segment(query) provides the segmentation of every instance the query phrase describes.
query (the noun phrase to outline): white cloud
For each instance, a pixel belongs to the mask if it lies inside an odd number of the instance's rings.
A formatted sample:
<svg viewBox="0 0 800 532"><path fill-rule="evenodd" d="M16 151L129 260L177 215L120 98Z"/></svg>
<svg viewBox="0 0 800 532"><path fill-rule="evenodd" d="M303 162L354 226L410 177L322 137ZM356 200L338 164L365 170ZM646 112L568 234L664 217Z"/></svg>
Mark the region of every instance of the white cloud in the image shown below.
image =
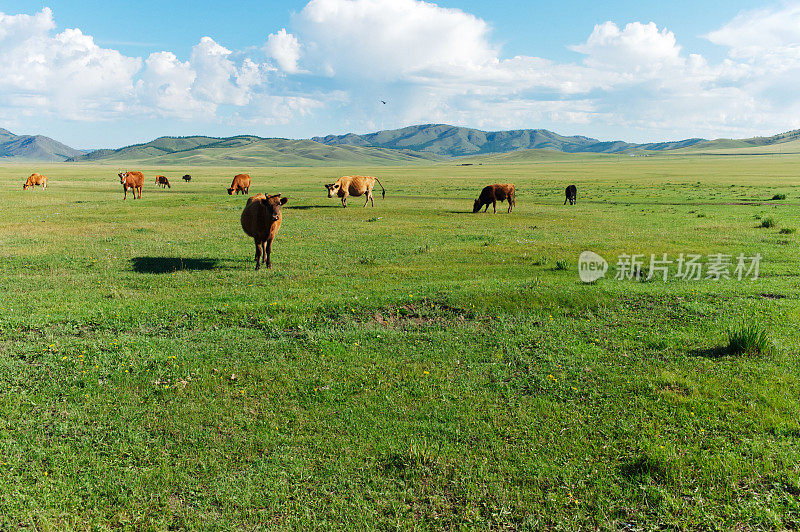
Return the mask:
<svg viewBox="0 0 800 532"><path fill-rule="evenodd" d="M457 9L442 8L434 4L415 0L311 0L294 20L307 51L310 63L320 72L332 76L368 76L373 79L398 80L416 72L432 69L472 66L492 61L498 52L488 41L490 29L486 22L472 15Z"/></svg>
<svg viewBox="0 0 800 532"><path fill-rule="evenodd" d="M286 32L285 28L277 32L269 35L264 50L267 55L275 60L283 71L292 74L300 72L298 65L301 55L301 47L297 37Z"/></svg>
<svg viewBox="0 0 800 532"><path fill-rule="evenodd" d="M201 102L192 95L192 88L197 78L196 73L189 62L180 62L172 52L158 52L150 55L146 61L144 70L136 86L136 92L140 103L145 111L163 116L187 119L199 116L211 117L217 107L212 103Z"/></svg>
<svg viewBox="0 0 800 532"><path fill-rule="evenodd" d="M198 44L193 47L190 59L190 63L197 76L192 91L201 99L218 104L229 104L237 106L245 106L253 96L253 90L261 81L260 66L248 58L243 59L240 65L236 65L231 58L232 52L217 43L211 38L206 36Z"/></svg>
<svg viewBox="0 0 800 532"><path fill-rule="evenodd" d="M655 23L644 24L637 22L627 24L623 30L614 23L609 21L595 26L593 31L584 44L568 47L573 50L588 55L584 61L587 66L604 69L614 69L638 72L657 70L665 67L682 65L685 61L680 55L681 48L677 43L673 33L665 29L659 30Z"/></svg>
<svg viewBox="0 0 800 532"><path fill-rule="evenodd" d="M732 57L760 60L766 55L778 53L782 55L789 53L796 59L800 59L798 52L800 48L800 3L794 2L785 4L778 8L773 7L744 11L720 28L709 33L706 37L713 43L728 47Z"/></svg>
<svg viewBox="0 0 800 532"><path fill-rule="evenodd" d="M124 107L132 92L134 76L141 66L140 59L127 57L115 50L102 48L96 45L92 37L84 34L78 29L68 29L54 35L55 24L51 9L46 8L34 15L0 15L0 92L18 103L35 105L38 113L54 114L77 120L89 120L103 117Z"/></svg>

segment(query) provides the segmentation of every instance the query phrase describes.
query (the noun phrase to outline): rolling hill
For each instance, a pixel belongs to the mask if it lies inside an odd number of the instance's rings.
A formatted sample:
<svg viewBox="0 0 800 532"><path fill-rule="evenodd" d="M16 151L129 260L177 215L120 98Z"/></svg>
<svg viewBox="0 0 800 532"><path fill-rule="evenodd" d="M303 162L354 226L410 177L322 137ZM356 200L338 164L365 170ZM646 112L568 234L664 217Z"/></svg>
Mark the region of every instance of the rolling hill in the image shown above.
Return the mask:
<svg viewBox="0 0 800 532"><path fill-rule="evenodd" d="M26 161L59 162L82 155L84 152L65 145L48 137L37 135L16 135L7 130L0 128L0 160L13 161Z"/></svg>
<svg viewBox="0 0 800 532"><path fill-rule="evenodd" d="M98 150L69 160L73 162L132 163L155 165L226 165L230 164L245 165L294 166L350 165L391 165L421 162L439 162L448 158L429 153L420 153L409 150L400 150L347 145L341 146L329 146L308 140L298 140L271 138L244 135L226 138L197 136L191 137L162 137L149 142L111 150Z"/></svg>
<svg viewBox="0 0 800 532"><path fill-rule="evenodd" d="M706 140L695 138L679 141L637 144L620 141L603 141L583 136L565 136L543 129L533 129L491 132L439 124L427 124L360 135L351 133L300 140L243 135L223 138L205 136L165 137L116 149L101 149L87 153L77 150L44 136L17 135L0 128L0 161L91 162L108 164L191 165L307 166L396 165L452 161L455 157L465 163L507 163L568 158L572 155L631 154L689 155L706 154L718 155L792 153L800 153L800 129L768 137Z"/></svg>
<svg viewBox="0 0 800 532"><path fill-rule="evenodd" d="M510 164L539 162L568 161L593 159L594 160L618 156L617 154L594 153L585 152L579 153L571 153L563 152L547 149L522 149L511 152L495 154L484 154L472 156L465 156L457 159L461 165L484 164Z"/></svg>
<svg viewBox="0 0 800 532"><path fill-rule="evenodd" d="M475 129L439 124L427 124L360 135L351 133L344 135L330 135L323 137L315 137L311 140L327 145L373 147L396 149L406 149L451 157L471 155L506 153L524 149L544 149L570 153L618 153L633 149L657 151L681 148L703 142L703 139L695 138L672 142L638 144L619 141L603 141L583 136L563 136L548 130L534 129L489 132Z"/></svg>
<svg viewBox="0 0 800 532"><path fill-rule="evenodd" d="M705 141L686 147L675 150L674 154L691 154L746 155L789 153L800 153L800 130L794 130L767 137L756 137L741 139L720 139Z"/></svg>

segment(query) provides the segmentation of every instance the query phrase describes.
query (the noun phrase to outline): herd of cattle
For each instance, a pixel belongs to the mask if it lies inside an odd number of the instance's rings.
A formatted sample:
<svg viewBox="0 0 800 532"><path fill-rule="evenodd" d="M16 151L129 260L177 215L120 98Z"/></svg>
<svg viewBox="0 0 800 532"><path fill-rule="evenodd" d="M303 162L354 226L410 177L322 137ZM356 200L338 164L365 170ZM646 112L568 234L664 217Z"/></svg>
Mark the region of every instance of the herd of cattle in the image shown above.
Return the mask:
<svg viewBox="0 0 800 532"><path fill-rule="evenodd" d="M281 208L289 199L278 194L268 196L260 193L248 198L246 205L241 215L241 224L245 233L255 240L255 270L260 269L261 265L271 268L271 253L272 243L280 227L282 220ZM376 182L381 186L383 199L387 192L378 178L368 176L343 176L334 183L325 184L329 198L339 197L343 206L347 208L347 198L366 195L365 207L370 203L374 207L373 189ZM497 202L508 201L508 213L512 212L515 202L515 184L494 184L484 187L473 205L473 213L478 213L483 206L485 213L491 203L495 214ZM141 171L126 171L118 174L124 193L123 199L126 200L128 190L132 190L134 199L140 199L145 178ZM229 195L249 193L252 177L248 174L237 174L227 190ZM39 186L47 189L47 177L34 172L25 182L23 189ZM574 184L565 188L565 204L575 205L577 196L577 190ZM164 188L171 188L168 178L162 175L156 175L155 184ZM185 174L182 179L188 183L191 179L191 175Z"/></svg>

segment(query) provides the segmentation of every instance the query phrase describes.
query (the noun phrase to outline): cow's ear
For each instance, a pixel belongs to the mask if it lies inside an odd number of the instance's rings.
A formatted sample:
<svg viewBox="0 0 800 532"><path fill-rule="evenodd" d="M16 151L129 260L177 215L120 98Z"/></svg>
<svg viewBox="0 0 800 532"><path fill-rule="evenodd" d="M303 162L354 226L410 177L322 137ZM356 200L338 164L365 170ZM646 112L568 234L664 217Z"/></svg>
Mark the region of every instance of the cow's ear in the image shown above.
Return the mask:
<svg viewBox="0 0 800 532"><path fill-rule="evenodd" d="M283 205L287 203L288 202L288 198L286 197L282 197L280 201L280 204Z"/></svg>

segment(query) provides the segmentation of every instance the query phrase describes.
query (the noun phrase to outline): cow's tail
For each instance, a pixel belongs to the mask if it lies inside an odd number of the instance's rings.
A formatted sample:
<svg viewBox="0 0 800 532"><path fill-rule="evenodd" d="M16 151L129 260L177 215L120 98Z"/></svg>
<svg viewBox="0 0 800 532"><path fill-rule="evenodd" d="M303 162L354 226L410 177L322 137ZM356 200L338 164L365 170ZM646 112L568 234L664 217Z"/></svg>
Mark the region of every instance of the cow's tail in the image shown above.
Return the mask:
<svg viewBox="0 0 800 532"><path fill-rule="evenodd" d="M377 177L376 179L375 177L376 182L381 186L382 190L382 198L385 198L385 189L382 184Z"/></svg>

